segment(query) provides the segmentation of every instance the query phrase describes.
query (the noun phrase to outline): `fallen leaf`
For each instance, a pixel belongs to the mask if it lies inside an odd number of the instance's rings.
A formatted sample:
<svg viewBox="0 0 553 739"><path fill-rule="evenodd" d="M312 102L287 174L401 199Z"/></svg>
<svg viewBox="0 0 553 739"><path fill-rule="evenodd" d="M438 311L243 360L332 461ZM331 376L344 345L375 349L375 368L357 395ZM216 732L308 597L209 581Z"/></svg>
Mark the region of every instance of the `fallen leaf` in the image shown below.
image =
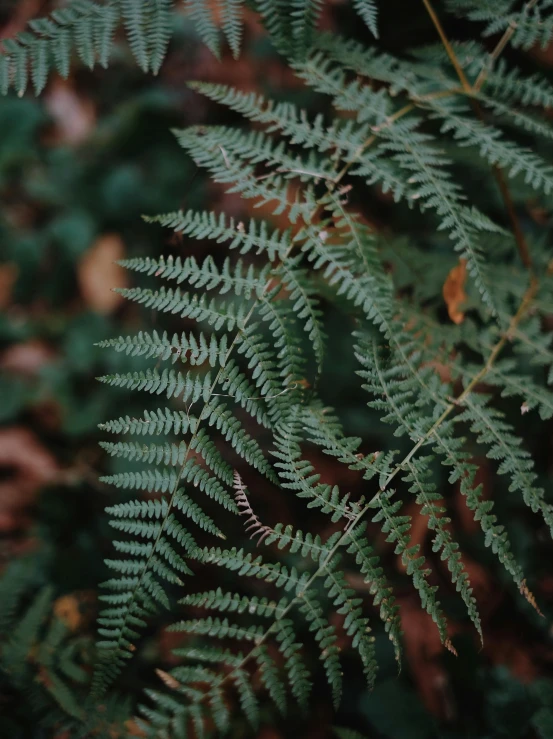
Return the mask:
<svg viewBox="0 0 553 739"><path fill-rule="evenodd" d="M467 274L467 264L466 259L461 258L458 265L452 268L447 277L443 287L443 296L447 306L450 319L456 324L460 324L464 319L464 312L459 310L459 306L466 302L467 296L464 290Z"/></svg>
<svg viewBox="0 0 553 739"><path fill-rule="evenodd" d="M9 21L2 27L1 32L2 38L11 38L25 29L27 23L35 17L42 9L44 3L39 0L19 0L19 2L11 4L13 11L10 15ZM3 12L5 4L2 4Z"/></svg>
<svg viewBox="0 0 553 739"><path fill-rule="evenodd" d="M52 362L55 358L56 354L52 347L45 343L37 339L33 339L26 342L10 345L2 355L0 362L0 367L4 370L16 374L28 376L35 376L40 371L43 366Z"/></svg>
<svg viewBox="0 0 553 739"><path fill-rule="evenodd" d="M17 265L10 263L5 263L0 265L0 308L4 308L8 306L11 300L12 290L19 272Z"/></svg>
<svg viewBox="0 0 553 739"><path fill-rule="evenodd" d="M20 427L8 427L0 430L0 532L9 532L20 527L26 520L24 512L33 502L36 495L41 487L58 479L59 469L55 459L40 442L37 437L28 430Z"/></svg>
<svg viewBox="0 0 553 739"><path fill-rule="evenodd" d="M164 683L168 687L175 690L181 687L181 683L180 683L171 675L165 671L159 669L154 670L156 673Z"/></svg>
<svg viewBox="0 0 553 739"><path fill-rule="evenodd" d="M55 129L53 133L54 142L73 145L79 144L87 138L95 127L96 119L95 107L92 101L84 98L76 92L71 82L60 78L54 78L51 83L44 98L46 108L50 114L55 124Z"/></svg>
<svg viewBox="0 0 553 739"><path fill-rule="evenodd" d="M125 722L125 728L129 736L136 737L145 737L147 732L139 726L134 719L130 719Z"/></svg>
<svg viewBox="0 0 553 739"><path fill-rule="evenodd" d="M441 662L443 653L443 648L438 631L429 615L411 598L402 599L400 609L402 629L404 633L405 654L415 680L420 695L424 704L429 711L440 718L451 721L455 716L457 711L452 692L447 672Z"/></svg>
<svg viewBox="0 0 553 739"><path fill-rule="evenodd" d="M120 236L116 234L107 234L98 238L89 250L85 253L78 266L78 279L82 295L88 306L97 312L107 314L116 309L123 299L121 295L113 291L113 287L125 287L127 282L125 269L115 263L124 257L125 249L124 244Z"/></svg>
<svg viewBox="0 0 553 739"><path fill-rule="evenodd" d="M76 631L81 624L82 620L78 599L73 595L66 595L58 598L54 603L53 610L56 616L68 627L70 631Z"/></svg>

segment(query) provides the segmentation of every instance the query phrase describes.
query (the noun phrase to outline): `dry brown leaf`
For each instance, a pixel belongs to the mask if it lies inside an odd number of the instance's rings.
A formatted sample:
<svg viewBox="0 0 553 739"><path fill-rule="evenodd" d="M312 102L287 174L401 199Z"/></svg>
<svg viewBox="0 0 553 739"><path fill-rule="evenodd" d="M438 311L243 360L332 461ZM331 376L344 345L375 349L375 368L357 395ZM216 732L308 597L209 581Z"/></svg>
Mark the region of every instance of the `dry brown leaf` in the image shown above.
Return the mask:
<svg viewBox="0 0 553 739"><path fill-rule="evenodd" d="M464 319L464 313L458 308L466 301L467 296L464 290L467 274L467 260L460 257L459 264L450 271L443 286L443 296L447 306L450 319L456 324L460 324Z"/></svg>
<svg viewBox="0 0 553 739"><path fill-rule="evenodd" d="M138 725L134 719L130 719L125 722L125 728L129 736L136 737L146 737L146 732Z"/></svg>
<svg viewBox="0 0 553 739"><path fill-rule="evenodd" d="M59 469L55 459L33 434L29 430L19 427L8 427L0 431L0 531L9 532L19 527L26 521L24 513L25 508L31 505L40 487L56 480L59 474Z"/></svg>
<svg viewBox="0 0 553 739"><path fill-rule="evenodd" d="M16 374L28 376L35 376L40 371L43 366L52 362L55 358L56 354L52 347L38 339L31 339L29 341L13 345L7 348L0 360L0 367L4 370Z"/></svg>
<svg viewBox="0 0 553 739"><path fill-rule="evenodd" d="M113 291L113 287L125 287L127 283L125 270L115 262L124 257L125 249L123 241L118 234L107 234L98 238L91 248L85 254L78 265L78 278L82 296L89 307L98 312L107 314L116 309L123 299L121 295Z"/></svg>
<svg viewBox="0 0 553 739"><path fill-rule="evenodd" d="M178 689L182 685L174 677L165 671L156 668L155 672L168 688L173 689Z"/></svg>
<svg viewBox="0 0 553 739"><path fill-rule="evenodd" d="M40 0L20 0L16 3L12 3L13 11L10 15L9 21L1 28L1 32L2 38L11 38L25 29L28 22L41 12L44 3ZM2 4L3 11L6 4Z"/></svg>
<svg viewBox="0 0 553 739"><path fill-rule="evenodd" d="M494 664L504 665L519 681L526 684L534 681L539 676L539 663L543 657L546 647L542 640L533 647L529 642L524 640L519 629L513 628L513 624L506 624L502 627L489 628L486 632L486 638L484 646L484 654Z"/></svg>
<svg viewBox="0 0 553 739"><path fill-rule="evenodd" d="M443 649L438 632L430 616L420 608L419 604L410 598L401 602L400 612L401 616L401 624L404 635L405 653L423 702L429 711L439 717L451 721L455 715L456 710L447 673L441 663Z"/></svg>
<svg viewBox="0 0 553 739"><path fill-rule="evenodd" d="M12 290L19 272L17 265L10 263L5 263L0 265L0 310L8 306L11 300Z"/></svg>
<svg viewBox="0 0 553 739"><path fill-rule="evenodd" d="M58 598L55 602L53 608L54 614L72 631L76 631L82 623L82 617L79 605L79 600L73 595L66 595Z"/></svg>
<svg viewBox="0 0 553 739"><path fill-rule="evenodd" d="M75 145L80 143L88 137L94 128L96 121L96 114L95 107L92 101L84 98L76 92L71 82L60 78L54 78L51 83L44 98L46 108L55 122L55 130L53 136L55 143L71 144Z"/></svg>

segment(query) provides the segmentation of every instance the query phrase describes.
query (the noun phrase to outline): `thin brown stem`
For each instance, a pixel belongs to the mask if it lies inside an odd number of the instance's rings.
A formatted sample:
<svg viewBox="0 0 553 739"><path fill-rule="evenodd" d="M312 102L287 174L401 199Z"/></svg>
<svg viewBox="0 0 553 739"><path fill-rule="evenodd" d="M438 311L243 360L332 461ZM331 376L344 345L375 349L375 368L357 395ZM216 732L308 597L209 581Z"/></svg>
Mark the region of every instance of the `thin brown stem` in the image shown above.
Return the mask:
<svg viewBox="0 0 553 739"><path fill-rule="evenodd" d="M506 208L513 231L518 250L523 264L527 269L532 270L532 261L528 245L521 227L515 208L509 188L502 170L498 165L493 165L493 172ZM479 109L481 107L477 104Z"/></svg>
<svg viewBox="0 0 553 739"><path fill-rule="evenodd" d="M439 19L431 4L430 0L422 0L430 17L438 33L450 60L455 69L458 77L464 90L469 95L472 89L472 88L452 47L446 35Z"/></svg>

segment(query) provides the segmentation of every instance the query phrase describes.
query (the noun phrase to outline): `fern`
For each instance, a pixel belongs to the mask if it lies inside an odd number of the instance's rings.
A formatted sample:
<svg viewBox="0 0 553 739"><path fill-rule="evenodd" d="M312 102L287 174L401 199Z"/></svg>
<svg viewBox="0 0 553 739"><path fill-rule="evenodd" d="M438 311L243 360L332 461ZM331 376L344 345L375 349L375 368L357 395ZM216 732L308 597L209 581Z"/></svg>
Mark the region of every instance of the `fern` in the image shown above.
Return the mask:
<svg viewBox="0 0 553 739"><path fill-rule="evenodd" d="M157 369L105 378L113 384L184 399L187 417L166 411L134 420L119 419L104 426L115 433L185 433L192 441L161 444L110 443L109 451L160 465L174 464L181 472L126 473L111 479L131 487L141 486L164 496L162 502L135 508L139 520L125 522L126 530L145 538L144 544L116 545L136 559L111 562L122 576L109 584L125 593L116 618L125 624L108 645L99 685L107 686L122 664L123 654L157 600L165 605L177 571L156 567L157 550L182 512L211 534L222 535L213 520L179 488L188 479L189 449L198 450L222 486L234 487L237 506L256 547L289 551L313 562L314 569L303 572L245 549L202 546L179 528L187 558L233 571L241 581L254 576L283 594L275 600L220 589L186 596L183 603L223 614L178 622L173 628L204 638L239 641L241 651L209 646L176 652L186 663L168 673L163 682L181 698L169 699L163 690L150 693L151 704L142 706L143 718L158 730L197 718L207 709L221 729L228 718L223 696L226 685L234 684L239 704L253 727L258 721L257 699L250 689L246 668L251 662L280 711L287 702L284 682L300 706L306 706L312 677L300 657L298 628L304 622L318 649L334 703L338 704L342 688L337 636L328 614L337 611L371 685L376 671L374 647L363 605L346 581L344 561L353 561L367 584L399 660L401 632L393 593L366 535L369 515L392 543L446 647L454 652L431 563L410 539L411 518L403 512L403 490L414 495L433 535L433 551L444 561L468 615L482 637L478 607L435 476L435 460L447 466L480 525L485 539L529 603L535 604L503 527L482 495L460 429L466 422L477 443L486 445L527 505L551 524L551 508L513 431L475 390L485 377L507 395L523 395L529 409L535 406L548 418L550 395L525 377L516 359L498 359L498 354L523 326L536 292L535 283L511 296L492 284L486 241L507 232L466 196L449 171L454 161L440 152L439 143L451 131L455 147L473 147L485 162L548 193L550 166L509 140L505 133L471 115L470 96L447 75L430 70L424 60L413 64L368 52L341 40L322 39L320 52L303 61L289 46L298 74L318 91L330 95L336 108L354 114L347 122L313 119L289 103L275 103L219 85L194 84L195 89L265 127L253 134L221 127L176 132L178 142L224 186L286 215L296 230L284 234L251 220L247 225L206 213L173 213L152 220L194 238L211 239L241 255L234 258L132 260L125 263L130 269L202 291L200 295L174 288L124 290L125 298L202 324L200 333L173 337L146 333L113 342L113 348L173 363L188 361L197 368L193 374ZM463 335L433 324L434 337L428 336L428 319L400 300L372 232L351 209L341 180L347 176L392 190L394 197L435 215L437 228L467 262L472 281L484 300L477 310L489 329L488 341L471 325ZM322 281L356 318L355 351L371 406L412 445L402 460L396 453L358 454L359 440L344 437L337 419L322 405L315 390L302 390L310 368L304 347L312 351L318 373L324 371L325 337L317 288ZM208 440L219 429L244 458L277 485L329 518L339 530L325 537L263 520L239 474L231 471ZM378 479L377 490L359 499L323 482L302 448L309 441L370 481ZM452 402L453 386L442 383L433 366L436 357L462 351L463 344L482 354L483 370L459 359L452 367L466 387ZM217 400L223 394L264 425L273 440L271 468L260 447L248 442L229 404ZM473 94L498 115L509 115L511 108L476 90ZM377 92L361 78L350 83L348 69L386 85ZM514 110L511 121L537 134L541 129ZM266 263L256 271L242 261L250 251ZM281 668L269 660L268 643L282 652ZM505 317L505 307L515 299L522 302L514 317ZM252 617L248 623L230 621L231 615ZM400 92L410 101L402 106L393 98ZM288 184L294 179L299 187L291 198ZM238 305L218 298L234 293ZM165 559L177 562L173 544ZM308 29L313 20L294 15ZM548 346L544 345L542 363L547 364Z"/></svg>
<svg viewBox="0 0 553 739"><path fill-rule="evenodd" d="M53 732L63 726L80 737L93 727L96 732L105 731L108 726L119 728L124 720L121 703L106 705L104 715L98 720L90 721L97 708L87 698L92 652L91 637L82 633L72 633L73 629L59 616L54 588L44 584L44 564L49 558L48 553L43 550L13 562L3 574L0 584L0 600L2 607L0 654L0 675L3 691L8 691L14 697L19 694L24 704L26 717L35 725L39 722L46 731ZM6 729L13 724L6 720Z"/></svg>
<svg viewBox="0 0 553 739"><path fill-rule="evenodd" d="M530 188L547 197L553 188L553 169L541 154L552 131L543 112L553 100L549 82L535 73L527 77L499 58L508 43L523 49L552 38L551 3L448 1L448 10L479 25L483 42L450 43L430 0L423 1L441 42L397 57L318 30L323 0L259 0L250 4L297 76L324 100L326 114L313 115L292 103L205 82L191 83L195 90L245 118L255 127L195 126L174 132L178 144L215 182L265 211L265 220L243 220L203 211L180 211L147 218L147 223L211 245L208 255L133 257L120 263L137 277L138 285L118 290L125 299L159 315L162 329L141 326L136 334L103 340L98 346L141 361L98 379L118 392L136 392L140 410L105 421L102 448L117 464L102 480L123 492L106 511L117 538L106 564L113 574L104 585L93 696L105 695L136 650L151 620L163 610L185 612L170 628L191 637L175 651L177 666L156 672L162 684L140 705L140 728L149 736L184 736L191 725L201 737L207 715L223 733L235 701L255 731L263 708L255 686L260 684L279 712L296 705L305 710L320 669L336 708L342 696L342 650L355 652L370 688L378 674L374 634L381 621L399 662L401 649L400 613L379 556L378 529L392 546L446 648L454 653L442 591L455 590L481 639L484 631L449 509L450 486L457 485L490 548L527 602L538 608L499 513L476 480L475 450L484 449L516 501L553 530L553 507L544 480L524 447L522 430L504 416L500 399L517 397L522 415L536 408L542 420L553 416L553 351L541 319L552 311L550 254L519 215ZM122 24L132 53L143 70L158 72L171 38L173 3L75 1L4 44L0 73L4 90L12 85L22 95L29 79L40 92L52 68L67 76L73 45L86 65L107 64L116 29ZM345 435L336 413L325 405L319 386L328 353L324 310L332 303L343 311L344 329L370 413L392 427L394 447L363 453L361 439ZM186 9L202 42L221 58L223 36L235 58L241 52L243 1L227 0L218 5L189 0ZM43 590L21 621L6 652L22 666L52 597ZM467 268L465 310L456 326L443 318L443 288L453 267ZM255 485L262 475L276 501L294 498L306 517L301 529L274 519L275 508L265 511ZM313 446L361 478L362 496L324 481ZM412 520L404 505L413 499L431 532L432 553L412 541ZM390 193L392 234L377 234L370 224L382 193ZM192 575L210 568L225 570L225 588L195 589ZM51 691L61 708L75 719L81 710L56 676ZM377 2L354 0L354 8L377 39ZM355 592L349 573L358 573L372 604ZM435 574L441 559L450 584ZM2 616L7 623L14 607L13 597ZM484 187L466 186L467 172ZM487 47L489 37L500 33L497 46ZM290 227L274 228L275 214Z"/></svg>
<svg viewBox="0 0 553 739"><path fill-rule="evenodd" d="M56 9L47 16L29 21L28 29L11 39L2 39L3 51L0 55L0 89L5 94L11 86L19 95L23 95L30 80L37 95L43 90L53 69L66 78L69 73L72 53L75 49L82 62L91 69L97 64L107 68L116 39L116 29L122 25L131 52L142 71L157 74L165 57L174 27L173 15L181 3L170 0L71 0L67 7ZM278 50L301 59L316 38L316 28L324 0L292 0L282 3L257 0L256 5ZM221 31L235 59L240 55L243 35L244 0L220 0L220 21L210 4L199 0L184 0L186 13L201 40L217 58L221 58ZM374 0L355 0L354 7L373 33L377 37L377 9Z"/></svg>

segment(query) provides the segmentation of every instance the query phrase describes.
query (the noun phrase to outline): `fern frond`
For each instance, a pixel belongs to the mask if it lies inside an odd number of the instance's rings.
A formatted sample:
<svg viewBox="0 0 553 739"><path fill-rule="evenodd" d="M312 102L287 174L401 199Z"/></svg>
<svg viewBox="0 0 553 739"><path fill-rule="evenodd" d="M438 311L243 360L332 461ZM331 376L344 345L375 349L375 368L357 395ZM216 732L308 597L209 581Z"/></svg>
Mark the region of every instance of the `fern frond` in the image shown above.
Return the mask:
<svg viewBox="0 0 553 739"><path fill-rule="evenodd" d="M262 617L279 618L288 604L288 600L284 597L278 601L271 601L264 597L260 598L256 596L251 597L241 596L235 593L226 593L220 587L213 591L209 591L185 596L180 602L181 604L209 609L214 609L220 612L227 612L246 613Z"/></svg>
<svg viewBox="0 0 553 739"><path fill-rule="evenodd" d="M448 638L446 620L436 596L437 586L431 584L427 581L431 571L425 567L425 559L420 553L420 544L410 545L408 533L410 529L410 516L400 515L401 501L392 499L394 494L394 490L382 490L370 504L371 508L379 509L372 521L381 524L382 531L388 535L386 540L396 544L395 553L400 555L407 573L413 580L414 585L419 594L423 608L428 612L436 624L442 641L450 651L455 651Z"/></svg>
<svg viewBox="0 0 553 739"><path fill-rule="evenodd" d="M2 662L10 667L10 671L16 682L23 680L25 672L28 667L28 658L31 651L37 644L39 636L39 631L50 611L53 598L53 589L49 586L44 586L35 596L31 604L11 634L8 643L2 648Z"/></svg>
<svg viewBox="0 0 553 739"><path fill-rule="evenodd" d="M157 261L137 258L119 262L126 268L164 278L176 280L179 284L186 281L192 286L198 289L210 290L217 289L220 295L232 291L238 296L243 294L248 300L253 295L260 297L267 279L268 268L265 268L257 275L251 263L246 269L240 259L232 266L228 256L224 261L222 267L218 268L212 257L208 256L200 265L192 256L181 261L178 256L175 260L171 257Z"/></svg>
<svg viewBox="0 0 553 739"><path fill-rule="evenodd" d="M528 149L521 148L511 141L506 140L499 130L455 111L450 108L446 108L433 103L432 107L443 120L441 132L452 132L456 141L463 147L472 146L478 148L480 155L492 165L498 165L511 177L523 174L525 182L535 189L542 190L545 194L549 194L553 187L553 168Z"/></svg>
<svg viewBox="0 0 553 739"><path fill-rule="evenodd" d="M265 221L249 220L247 226L242 222L228 217L223 213L189 211L185 213L181 211L154 217L143 217L146 222L157 223L174 231L198 239L210 239L219 243L228 242L228 249L239 249L241 255L254 250L257 255L266 251L269 261L273 261L278 257L282 257L290 247L290 233L271 229ZM148 258L127 260L123 263L131 268L149 275L157 274L170 279L178 279L184 268L185 261L170 256L166 259L162 257L155 260Z"/></svg>
<svg viewBox="0 0 553 739"><path fill-rule="evenodd" d="M299 267L300 258L296 257L282 262L276 273L282 275L284 285L288 288L291 307L297 318L301 320L313 348L318 365L319 371L321 371L324 353L325 335L321 320L322 313L318 306L315 291L308 281L308 275L307 271Z"/></svg>
<svg viewBox="0 0 553 739"><path fill-rule="evenodd" d="M170 370L165 369L161 372L149 369L144 372L134 372L123 374L107 375L96 379L112 387L126 388L154 394L165 394L167 398L181 397L184 402L194 403L202 397L206 403L210 398L211 376L209 372L202 377L188 373L184 374Z"/></svg>
<svg viewBox="0 0 553 739"><path fill-rule="evenodd" d="M482 33L484 37L490 36L513 29L509 39L513 46L528 49L537 44L541 44L543 49L553 36L553 17L547 12L551 10L549 3L542 3L525 2L521 10L513 8L513 3L503 0L498 3L488 0L481 2L474 0L449 0L448 5L454 11L470 20L486 24Z"/></svg>
<svg viewBox="0 0 553 739"><path fill-rule="evenodd" d="M367 541L365 536L366 524L356 527L351 536L351 542L346 551L353 554L371 594L374 598L373 604L380 607L380 617L394 647L396 659L400 663L401 637L402 633L398 606L396 606L391 587L388 582L379 563L379 559Z"/></svg>
<svg viewBox="0 0 553 739"><path fill-rule="evenodd" d="M322 512L330 515L333 521L337 521L343 518L350 521L355 515L355 508L349 501L349 494L341 495L338 486L320 483L319 478L310 462L302 458L301 449L299 445L301 434L298 409L294 416L288 416L286 423L276 430L275 437L275 444L276 448L273 453L277 460L275 465L283 487L296 491L297 497L309 499L308 508L320 508Z"/></svg>
<svg viewBox="0 0 553 739"><path fill-rule="evenodd" d="M511 545L505 528L498 522L497 517L493 512L493 501L483 499L483 485L475 485L475 475L478 467L470 461L470 455L462 450L464 439L451 437L446 424L439 429L434 430L433 437L437 443L435 451L443 457L442 463L452 469L448 480L452 483L458 483L461 494L465 496L467 505L474 513L474 517L479 523L484 535L485 545L491 548L507 571L521 590L525 588L524 578L521 568L513 557Z"/></svg>
<svg viewBox="0 0 553 739"><path fill-rule="evenodd" d="M194 24L200 38L217 58L220 58L220 50L219 33L212 14L212 9L209 4L201 0L186 0L185 10Z"/></svg>
<svg viewBox="0 0 553 739"><path fill-rule="evenodd" d="M207 337L201 332L197 337L191 332L188 336L184 333L170 336L165 332L161 335L154 330L150 333L141 331L135 336L120 337L103 341L96 344L102 348L112 348L129 356L142 356L164 360L170 359L173 364L178 361L195 365L202 365L207 361L211 367L222 366L224 362L228 348L226 335L222 336L220 340L213 335Z"/></svg>
<svg viewBox="0 0 553 739"><path fill-rule="evenodd" d="M501 397L519 397L523 399L521 407L521 415L537 407L541 419L550 419L553 415L553 392L547 388L543 387L535 382L529 375L514 374L514 364L507 359L497 363L488 374L489 382L502 388Z"/></svg>
<svg viewBox="0 0 553 739"><path fill-rule="evenodd" d="M548 526L553 532L553 507L545 501L543 489L535 486L536 475L532 459L527 451L521 448L522 440L513 434L511 426L504 419L503 414L488 404L489 396L470 394L465 401L465 409L458 419L468 421L471 425L471 430L478 435L479 442L489 446L488 457L499 461L498 474L510 474L509 490L520 492L526 505L535 513L540 512Z"/></svg>
<svg viewBox="0 0 553 739"><path fill-rule="evenodd" d="M240 51L243 27L242 22L242 11L245 0L225 0L222 5L222 29L231 49L234 58L238 58Z"/></svg>
<svg viewBox="0 0 553 739"><path fill-rule="evenodd" d="M308 590L303 593L302 602L300 608L309 624L310 631L314 632L315 639L321 651L320 657L324 666L328 683L331 688L334 707L339 707L342 691L342 672L339 657L339 649L336 644L337 638L335 628L323 617L323 610L318 602L314 593Z"/></svg>
<svg viewBox="0 0 553 739"><path fill-rule="evenodd" d="M172 29L172 20L171 15L172 5L171 0L154 0L150 9L150 16L148 26L149 62L151 70L153 74L158 74L167 51Z"/></svg>
<svg viewBox="0 0 553 739"><path fill-rule="evenodd" d="M375 38L378 38L378 27L377 23L378 15L378 9L376 0L354 0L354 7L364 21Z"/></svg>
<svg viewBox="0 0 553 739"><path fill-rule="evenodd" d="M353 647L359 655L362 663L365 677L369 688L373 687L377 669L374 641L374 637L369 635L370 629L368 625L368 618L364 617L361 606L362 599L354 597L354 591L347 583L343 572L337 568L338 558L335 558L326 564L325 569L326 578L324 585L328 590L328 596L337 608L337 613L345 616L344 629L351 638Z"/></svg>
<svg viewBox="0 0 553 739"><path fill-rule="evenodd" d="M458 543L453 540L449 527L451 520L444 515L446 511L441 497L436 491L436 486L429 480L431 474L428 468L429 457L419 457L406 463L406 474L403 479L411 484L410 491L416 494L416 501L421 507L421 515L428 517L429 528L434 532L433 545L433 551L441 554L442 560L446 561L451 574L451 578L463 600L469 616L480 636L483 640L481 621L475 599L473 595L468 576L462 562Z"/></svg>

